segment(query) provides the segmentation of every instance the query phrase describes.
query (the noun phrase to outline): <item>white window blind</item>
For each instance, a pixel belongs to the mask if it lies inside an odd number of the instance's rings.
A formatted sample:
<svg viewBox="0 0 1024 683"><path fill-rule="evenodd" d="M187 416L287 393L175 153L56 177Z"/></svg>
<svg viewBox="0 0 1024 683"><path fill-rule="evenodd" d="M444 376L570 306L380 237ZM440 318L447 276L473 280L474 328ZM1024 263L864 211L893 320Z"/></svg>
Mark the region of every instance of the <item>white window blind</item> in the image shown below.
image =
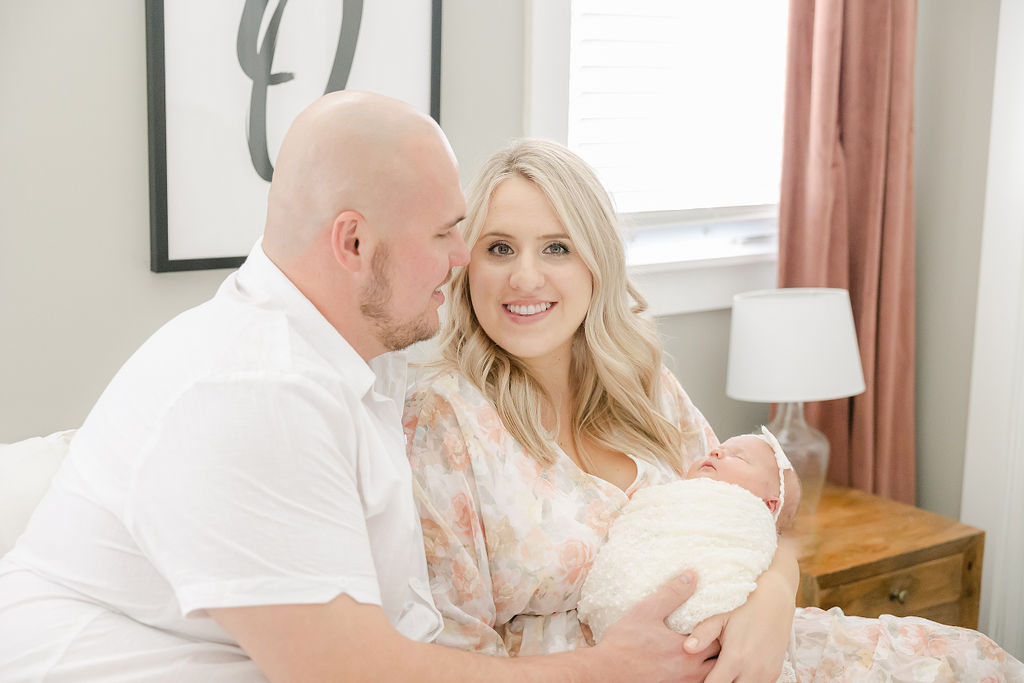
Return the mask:
<svg viewBox="0 0 1024 683"><path fill-rule="evenodd" d="M787 0L571 0L570 62L567 145L591 164L613 196L619 213L629 213L775 205L779 195L787 13Z"/></svg>

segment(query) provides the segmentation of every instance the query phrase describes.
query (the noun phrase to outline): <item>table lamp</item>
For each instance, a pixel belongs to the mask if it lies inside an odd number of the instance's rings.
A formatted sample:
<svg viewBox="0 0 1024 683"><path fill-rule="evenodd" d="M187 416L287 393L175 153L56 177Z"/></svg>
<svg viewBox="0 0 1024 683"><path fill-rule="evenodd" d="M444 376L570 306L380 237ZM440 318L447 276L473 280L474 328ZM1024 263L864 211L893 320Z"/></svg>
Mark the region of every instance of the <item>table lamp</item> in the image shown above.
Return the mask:
<svg viewBox="0 0 1024 683"><path fill-rule="evenodd" d="M848 291L843 289L817 288L784 288L735 294L733 302L726 391L728 396L738 400L779 404L776 415L768 427L776 435L798 474L803 489L799 513L813 514L818 504L828 466L829 444L825 434L805 423L803 402L836 399L863 393L865 387Z"/></svg>

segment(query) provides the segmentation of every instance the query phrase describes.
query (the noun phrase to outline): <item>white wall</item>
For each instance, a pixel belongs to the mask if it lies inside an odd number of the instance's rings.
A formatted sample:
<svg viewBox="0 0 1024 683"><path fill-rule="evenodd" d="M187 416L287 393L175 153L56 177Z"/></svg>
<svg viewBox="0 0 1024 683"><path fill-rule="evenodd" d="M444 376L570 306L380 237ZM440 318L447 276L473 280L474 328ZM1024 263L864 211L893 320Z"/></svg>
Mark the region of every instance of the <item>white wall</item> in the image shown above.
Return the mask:
<svg viewBox="0 0 1024 683"><path fill-rule="evenodd" d="M1021 189L1024 148L1024 54L1019 40L1024 26L1024 7L1019 0L931 0L919 4L916 125L918 298L917 420L919 504L986 530L979 627L1018 658L1024 656L1024 603L1019 592L1024 556L1021 544L1024 485L1024 234L1024 204Z"/></svg>
<svg viewBox="0 0 1024 683"><path fill-rule="evenodd" d="M981 627L1018 658L1024 658L1024 595L1020 590L1024 567L1024 415L1024 194L1020 183L1024 177L1024 76L1024 2L1003 2L1000 11L982 247L963 486L962 513L964 521L987 530L980 618Z"/></svg>

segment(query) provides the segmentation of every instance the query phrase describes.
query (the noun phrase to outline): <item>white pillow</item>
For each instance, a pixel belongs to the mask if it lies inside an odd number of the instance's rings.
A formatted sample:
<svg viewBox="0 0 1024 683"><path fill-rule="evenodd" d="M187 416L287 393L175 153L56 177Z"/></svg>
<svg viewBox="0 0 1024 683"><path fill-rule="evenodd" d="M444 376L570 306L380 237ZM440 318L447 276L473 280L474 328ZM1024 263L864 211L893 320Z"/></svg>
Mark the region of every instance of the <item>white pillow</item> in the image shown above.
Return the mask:
<svg viewBox="0 0 1024 683"><path fill-rule="evenodd" d="M12 444L0 444L0 556L6 553L13 545L24 529L34 509L46 491L52 477L57 470L67 451L75 430L67 430L44 437L34 437Z"/></svg>

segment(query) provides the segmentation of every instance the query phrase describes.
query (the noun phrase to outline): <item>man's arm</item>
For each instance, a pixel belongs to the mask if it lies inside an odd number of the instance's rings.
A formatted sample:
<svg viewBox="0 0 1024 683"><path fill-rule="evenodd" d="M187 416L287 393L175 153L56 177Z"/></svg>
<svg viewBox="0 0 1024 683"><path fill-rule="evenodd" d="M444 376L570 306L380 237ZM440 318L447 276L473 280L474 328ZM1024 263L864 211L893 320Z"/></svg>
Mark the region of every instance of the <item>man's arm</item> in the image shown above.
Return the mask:
<svg viewBox="0 0 1024 683"><path fill-rule="evenodd" d="M665 627L663 619L692 594L695 583L689 574L671 581L612 626L603 641L596 647L554 655L514 658L490 657L406 639L391 626L380 607L358 603L344 594L326 604L220 608L208 610L211 616L236 639L272 682L327 681L365 682L413 680L424 683L475 680L497 683L597 681L701 681L710 671L718 644L697 654L687 654L683 648L684 638Z"/></svg>

